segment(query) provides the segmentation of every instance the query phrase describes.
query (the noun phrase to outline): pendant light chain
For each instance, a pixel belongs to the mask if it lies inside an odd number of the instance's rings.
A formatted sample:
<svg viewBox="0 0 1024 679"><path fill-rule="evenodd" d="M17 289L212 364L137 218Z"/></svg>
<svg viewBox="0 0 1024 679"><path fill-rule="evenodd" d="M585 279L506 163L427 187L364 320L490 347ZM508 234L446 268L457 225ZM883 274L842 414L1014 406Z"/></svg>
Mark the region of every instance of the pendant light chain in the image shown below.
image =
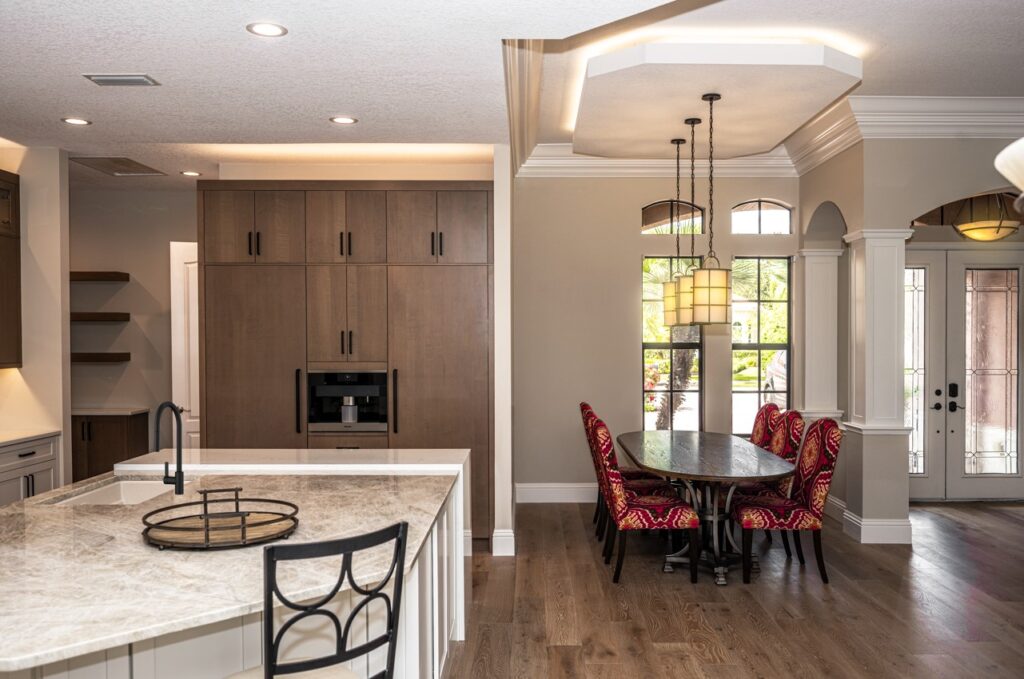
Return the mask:
<svg viewBox="0 0 1024 679"><path fill-rule="evenodd" d="M676 238L676 260L680 259L681 255L680 246L680 237L678 225L678 216L677 211L680 198L680 152L681 140L674 140L676 151L676 202L670 214L675 217L675 224L673 224Z"/></svg>
<svg viewBox="0 0 1024 679"><path fill-rule="evenodd" d="M689 268L694 268L695 254L695 226L694 221L695 201L695 129L698 119L691 118L686 121L691 126L690 147L690 211L691 215L690 252L690 264Z"/></svg>
<svg viewBox="0 0 1024 679"><path fill-rule="evenodd" d="M713 229L714 211L714 156L713 133L714 116L713 109L715 98L709 99L709 200L708 204L709 214L709 246L708 259L714 259L717 263L718 259L713 246L714 233Z"/></svg>

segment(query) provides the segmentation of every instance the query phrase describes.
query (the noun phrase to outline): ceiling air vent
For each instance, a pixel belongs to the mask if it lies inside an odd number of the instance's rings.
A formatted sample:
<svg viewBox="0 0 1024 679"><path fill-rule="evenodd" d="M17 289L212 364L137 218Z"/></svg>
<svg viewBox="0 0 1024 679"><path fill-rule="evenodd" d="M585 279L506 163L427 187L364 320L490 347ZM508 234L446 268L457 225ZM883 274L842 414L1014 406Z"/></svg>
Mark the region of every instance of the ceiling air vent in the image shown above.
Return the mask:
<svg viewBox="0 0 1024 679"><path fill-rule="evenodd" d="M143 74L84 74L84 77L96 84L102 86L157 86L161 84L150 76Z"/></svg>
<svg viewBox="0 0 1024 679"><path fill-rule="evenodd" d="M111 176L122 177L165 176L165 173L137 162L131 159L123 157L73 157L71 161L85 166Z"/></svg>

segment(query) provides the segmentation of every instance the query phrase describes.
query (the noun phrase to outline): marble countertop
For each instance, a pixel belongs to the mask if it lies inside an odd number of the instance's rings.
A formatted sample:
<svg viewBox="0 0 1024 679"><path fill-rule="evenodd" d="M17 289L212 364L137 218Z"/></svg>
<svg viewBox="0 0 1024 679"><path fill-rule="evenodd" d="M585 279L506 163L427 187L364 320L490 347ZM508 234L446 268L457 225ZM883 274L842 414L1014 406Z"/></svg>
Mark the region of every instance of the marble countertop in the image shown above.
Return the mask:
<svg viewBox="0 0 1024 679"><path fill-rule="evenodd" d="M142 540L142 515L170 503L197 500L199 488L243 487L245 495L287 500L299 505L299 526L290 541L324 540L363 533L404 520L409 523L407 562L410 566L455 483L454 474L366 474L264 473L195 475L180 499L168 493L136 505L60 505L55 503L118 479L110 473L0 508L0 672L23 669L255 612L262 608L262 550L261 546L211 552L158 550ZM320 560L289 581L287 596L298 600L327 593L335 582L337 565ZM368 583L383 575L390 556L385 549L361 561L365 570L357 574ZM294 456L320 459L321 451L292 451ZM202 451L199 457L232 458L226 452ZM417 457L414 451L394 451L396 459ZM467 451L447 451L453 461ZM153 454L152 463L160 462L164 452ZM335 454L365 451L322 451Z"/></svg>
<svg viewBox="0 0 1024 679"><path fill-rule="evenodd" d="M227 472L252 474L289 472L307 474L328 473L358 474L443 473L457 473L469 464L469 449L229 449L196 448L183 450L183 469L185 473L216 473ZM165 462L175 465L175 450L163 449L115 464L114 474L127 474L162 471Z"/></svg>
<svg viewBox="0 0 1024 679"><path fill-rule="evenodd" d="M0 446L4 446L13 445L25 442L48 437L57 436L61 434L60 430L55 430L47 428L26 428L24 429L8 429L0 430Z"/></svg>
<svg viewBox="0 0 1024 679"><path fill-rule="evenodd" d="M151 408L140 406L133 407L129 406L97 407L84 406L79 407L72 407L71 412L72 416L130 416L149 412Z"/></svg>

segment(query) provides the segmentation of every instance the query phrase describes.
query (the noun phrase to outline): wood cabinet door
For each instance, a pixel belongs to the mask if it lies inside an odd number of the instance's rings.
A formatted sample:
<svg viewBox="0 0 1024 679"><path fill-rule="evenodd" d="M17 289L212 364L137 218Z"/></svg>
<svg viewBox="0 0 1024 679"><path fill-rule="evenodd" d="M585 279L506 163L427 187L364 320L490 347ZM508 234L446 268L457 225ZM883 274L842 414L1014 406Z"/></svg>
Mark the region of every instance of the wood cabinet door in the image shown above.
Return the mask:
<svg viewBox="0 0 1024 679"><path fill-rule="evenodd" d="M253 240L255 236L255 208L253 191L204 191L202 196L203 204L203 244L205 263L244 263L254 261L255 247Z"/></svg>
<svg viewBox="0 0 1024 679"><path fill-rule="evenodd" d="M87 479L111 471L115 462L123 460L127 445L127 417L119 416L90 416L86 418L87 452Z"/></svg>
<svg viewBox="0 0 1024 679"><path fill-rule="evenodd" d="M20 249L21 239L0 235L0 368L21 367L22 361L21 282Z"/></svg>
<svg viewBox="0 0 1024 679"><path fill-rule="evenodd" d="M346 224L347 228L345 248L347 262L352 263L383 263L387 261L387 208L386 191L348 191L346 198Z"/></svg>
<svg viewBox="0 0 1024 679"><path fill-rule="evenodd" d="M489 444L489 357L488 278L485 266L391 266L388 272L389 364L392 369L392 406L389 440L391 448L471 448L472 529L474 537L487 537L490 525L491 471Z"/></svg>
<svg viewBox="0 0 1024 679"><path fill-rule="evenodd" d="M388 263L431 263L436 261L436 191L387 191L387 251Z"/></svg>
<svg viewBox="0 0 1024 679"><path fill-rule="evenodd" d="M306 445L304 406L306 347L305 266L211 266L205 268L205 377L206 407L201 435L204 447L273 448L300 448Z"/></svg>
<svg viewBox="0 0 1024 679"><path fill-rule="evenodd" d="M437 199L438 263L487 263L488 251L488 193L484 191L438 191Z"/></svg>
<svg viewBox="0 0 1024 679"><path fill-rule="evenodd" d="M256 191L255 198L256 263L305 263L305 191Z"/></svg>
<svg viewBox="0 0 1024 679"><path fill-rule="evenodd" d="M349 339L346 332L348 328L348 316L346 308L348 279L346 273L348 267L341 265L308 265L306 269L306 287L307 361L349 361Z"/></svg>
<svg viewBox="0 0 1024 679"><path fill-rule="evenodd" d="M383 362L387 361L388 337L388 301L387 297L388 275L386 266L360 266L347 266L347 296L348 360L366 362Z"/></svg>
<svg viewBox="0 0 1024 679"><path fill-rule="evenodd" d="M0 236L20 237L20 221L19 188L18 184L12 182L0 181Z"/></svg>
<svg viewBox="0 0 1024 679"><path fill-rule="evenodd" d="M25 472L21 469L18 469L0 474L0 506L2 506L20 501L26 496L28 483L25 477Z"/></svg>
<svg viewBox="0 0 1024 679"><path fill-rule="evenodd" d="M345 191L306 191L305 199L306 261L310 263L339 263L346 261L346 205L347 197Z"/></svg>
<svg viewBox="0 0 1024 679"><path fill-rule="evenodd" d="M88 478L88 453L87 434L88 418L81 416L72 416L71 421L72 427L71 431L72 457L72 480L76 482Z"/></svg>

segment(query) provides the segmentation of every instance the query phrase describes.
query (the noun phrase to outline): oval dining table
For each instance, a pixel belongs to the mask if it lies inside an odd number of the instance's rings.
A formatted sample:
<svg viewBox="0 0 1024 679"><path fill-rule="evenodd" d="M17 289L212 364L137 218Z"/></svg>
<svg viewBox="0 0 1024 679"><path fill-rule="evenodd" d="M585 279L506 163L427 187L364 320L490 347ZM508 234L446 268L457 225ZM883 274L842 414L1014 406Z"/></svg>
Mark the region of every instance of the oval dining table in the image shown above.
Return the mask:
<svg viewBox="0 0 1024 679"><path fill-rule="evenodd" d="M617 439L621 448L638 468L682 482L701 516L706 544L712 550L707 555L717 584L725 586L728 566L739 559L740 550L728 526L723 533L735 552L727 554L719 538L719 526L729 519L733 494L739 484L776 481L792 475L796 466L739 436L709 432L655 430L623 433ZM673 564L689 563L684 550L666 556L665 571L671 571Z"/></svg>

